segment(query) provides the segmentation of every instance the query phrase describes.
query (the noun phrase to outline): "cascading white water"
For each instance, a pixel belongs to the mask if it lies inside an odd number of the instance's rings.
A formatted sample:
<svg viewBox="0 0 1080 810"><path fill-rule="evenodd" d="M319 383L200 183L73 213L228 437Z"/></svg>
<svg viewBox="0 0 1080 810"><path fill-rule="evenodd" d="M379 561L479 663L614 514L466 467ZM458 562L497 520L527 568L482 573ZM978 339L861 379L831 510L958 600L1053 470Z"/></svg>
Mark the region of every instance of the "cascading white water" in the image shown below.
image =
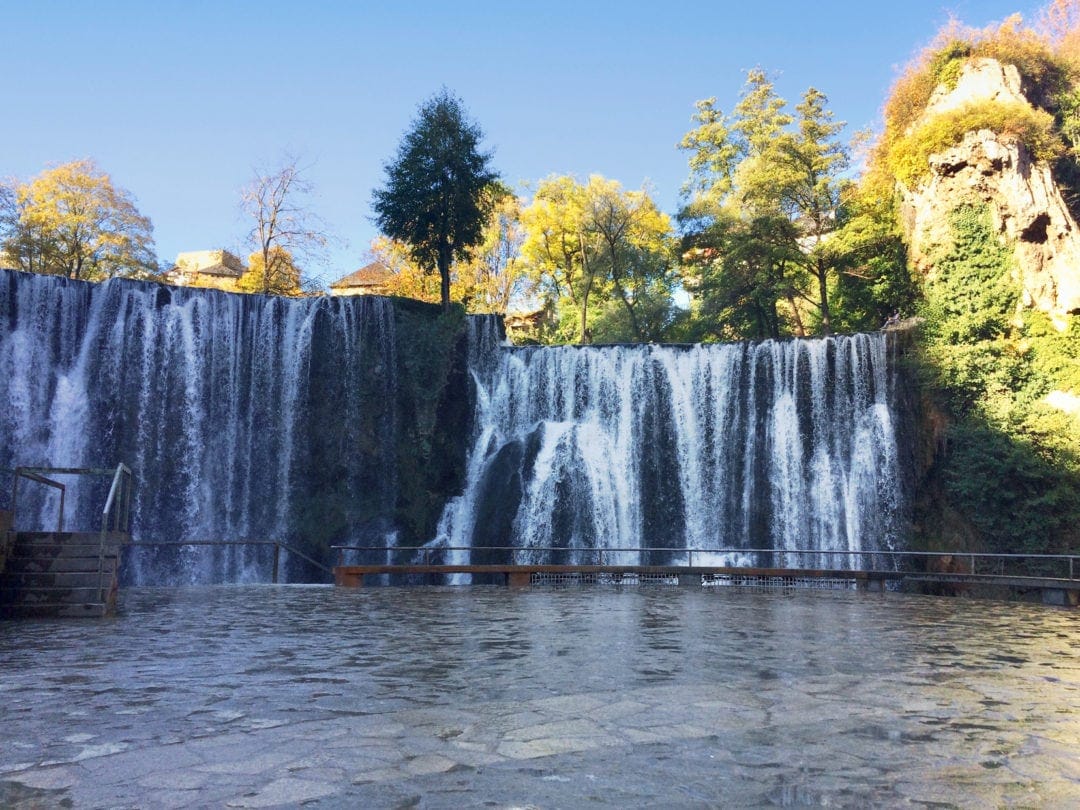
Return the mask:
<svg viewBox="0 0 1080 810"><path fill-rule="evenodd" d="M137 541L268 539L289 541L329 562L329 543L376 547L392 545L406 518L411 536L431 536L415 505L431 510L464 479L463 492L447 504L431 546L472 548L473 552L446 552L447 561L497 561L493 547L514 546L544 561L589 562L593 557L570 549L654 549L619 562L676 562L682 549L735 549L715 561L768 563L749 549L777 549L780 563L842 568L858 561L836 552L878 550L902 545L908 524L903 444L886 335L705 346L505 347L497 317L469 318L468 365L475 396L470 428L465 410L437 404L464 400L464 386L442 388L411 352L398 352L394 304L379 298L289 300L121 281L96 285L0 270L0 466L107 466L124 459L135 469L138 484L133 527ZM130 557L125 577L132 582L240 581L268 576L268 552L238 545L226 551L191 549ZM69 523L93 529L104 493L77 486L68 505ZM429 444L463 430L472 431L464 475L455 443ZM427 434L418 427L420 404L400 394L409 385L426 391ZM426 484L420 465L443 464ZM50 504L33 494L43 524ZM397 481L403 458L411 480ZM789 553L813 548L814 558Z"/></svg>
<svg viewBox="0 0 1080 810"><path fill-rule="evenodd" d="M394 319L390 302L377 298L292 300L278 297L245 296L124 281L95 285L7 271L0 278L0 465L103 467L124 459L138 475L138 496L134 501L133 533L137 541L222 540L254 539L304 542L305 527L327 518L309 505L330 491L346 532L338 542L366 542L357 534L374 533L380 546L395 500ZM266 577L268 549L237 545L229 550L188 548L181 559L146 553L130 557L128 578L134 582L233 581ZM95 526L91 501L100 509L101 493L76 485L68 507L69 525Z"/></svg>
<svg viewBox="0 0 1080 810"><path fill-rule="evenodd" d="M698 346L642 346L499 348L490 337L490 323L475 319L472 330L476 410L466 492L447 505L433 546L472 547L474 559L485 558L483 548L507 546L537 550L534 559L589 563L595 557L572 549L815 549L815 556L780 554L776 564L848 568L868 561L836 552L890 549L902 541L906 523L887 336L881 333L819 339ZM694 562L736 563L767 562L758 555L732 551L712 558L696 553ZM645 552L635 561L622 554L620 562L660 563L680 559L678 551Z"/></svg>

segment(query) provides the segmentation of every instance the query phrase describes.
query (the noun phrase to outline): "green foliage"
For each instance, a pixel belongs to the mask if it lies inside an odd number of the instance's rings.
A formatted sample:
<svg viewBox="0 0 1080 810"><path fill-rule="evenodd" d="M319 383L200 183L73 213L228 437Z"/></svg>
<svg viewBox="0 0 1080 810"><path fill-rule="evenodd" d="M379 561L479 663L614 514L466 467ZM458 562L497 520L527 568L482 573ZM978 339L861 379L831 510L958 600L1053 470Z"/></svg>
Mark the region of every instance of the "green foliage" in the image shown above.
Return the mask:
<svg viewBox="0 0 1080 810"><path fill-rule="evenodd" d="M1048 113L1023 103L981 100L935 115L895 142L887 156L887 166L894 176L910 188L928 173L930 156L960 143L967 133L985 129L1022 144L1039 160L1053 161L1063 153L1064 149L1061 139L1056 130L1053 117Z"/></svg>
<svg viewBox="0 0 1080 810"><path fill-rule="evenodd" d="M984 206L961 206L951 216L953 240L934 251L935 267L925 286L925 340L920 350L921 362L932 396L944 410L948 420L947 451L938 461L938 473L949 501L979 533L990 551L1060 552L1080 549L1080 414L1067 413L1047 400L1051 392L1075 396L1080 393L1080 319L1073 315L1068 329L1060 332L1042 313L1017 314L1018 289L1012 273L1012 251L996 237Z"/></svg>
<svg viewBox="0 0 1080 810"><path fill-rule="evenodd" d="M1080 463L1075 452L1048 453L1028 436L1011 434L977 416L957 422L950 430L948 454L943 471L943 479L950 498L981 533L988 550L1002 552L1075 553L1080 547L1077 528L1080 523Z"/></svg>
<svg viewBox="0 0 1080 810"><path fill-rule="evenodd" d="M723 116L712 99L698 103L697 127L686 135L679 146L690 152L691 177L684 189L686 200L679 217L684 233L685 286L699 297L693 312L693 320L728 319L725 323L699 322L687 330L704 338L801 335L812 325L827 335L833 330L833 310L830 300L843 267L855 261L852 252L863 249L836 238L842 218L842 200L847 182L842 178L850 162L848 149L838 137L845 124L835 121L823 93L810 87L791 116L763 70L750 71L742 96L731 116Z"/></svg>
<svg viewBox="0 0 1080 810"><path fill-rule="evenodd" d="M483 134L477 125L469 121L461 101L445 90L422 105L410 131L404 136L394 160L386 166L386 186L373 192L376 222L386 235L408 245L415 261L428 272L438 270L441 279L443 307L450 309L450 270L453 260L466 261L472 249L483 240L490 198L485 192L499 177L489 166L491 155L478 150Z"/></svg>
<svg viewBox="0 0 1080 810"><path fill-rule="evenodd" d="M798 291L800 253L794 224L787 217L762 215L749 220L732 216L717 218L708 229L688 236L684 243L684 282L694 295L695 305L693 322L688 328L689 337L695 341L778 338L793 331L789 319L798 312L791 305ZM781 301L790 304L785 313L781 308Z"/></svg>
<svg viewBox="0 0 1080 810"><path fill-rule="evenodd" d="M1080 86L1058 96L1058 107L1055 117L1057 127L1068 147L1057 159L1053 167L1053 175L1074 218L1080 220Z"/></svg>
<svg viewBox="0 0 1080 810"><path fill-rule="evenodd" d="M906 248L899 229L893 196L876 197L872 183L858 187L849 189L841 209L841 224L827 245L837 253L837 273L831 289L835 328L842 332L867 331L878 329L894 314L911 315L919 292L908 268Z"/></svg>
<svg viewBox="0 0 1080 810"><path fill-rule="evenodd" d="M671 265L670 219L658 209L646 191L624 191L619 183L594 174L583 184L568 176L553 176L540 183L531 205L521 215L525 236L522 248L522 266L554 313L557 326L549 337L564 342L641 342L661 339L674 314L672 296L675 280Z"/></svg>
<svg viewBox="0 0 1080 810"><path fill-rule="evenodd" d="M945 85L950 91L956 87L964 64L972 52L971 43L961 40L952 40L932 56L929 63L929 70L931 75L936 83Z"/></svg>
<svg viewBox="0 0 1080 810"><path fill-rule="evenodd" d="M926 308L924 312L929 329L935 340L949 344L971 343L1003 337L1008 332L1010 315L1015 310L1020 291L1011 277L1013 258L1009 246L1000 243L993 232L989 210L984 206L963 205L957 208L949 216L954 241L930 251L934 269L926 284Z"/></svg>

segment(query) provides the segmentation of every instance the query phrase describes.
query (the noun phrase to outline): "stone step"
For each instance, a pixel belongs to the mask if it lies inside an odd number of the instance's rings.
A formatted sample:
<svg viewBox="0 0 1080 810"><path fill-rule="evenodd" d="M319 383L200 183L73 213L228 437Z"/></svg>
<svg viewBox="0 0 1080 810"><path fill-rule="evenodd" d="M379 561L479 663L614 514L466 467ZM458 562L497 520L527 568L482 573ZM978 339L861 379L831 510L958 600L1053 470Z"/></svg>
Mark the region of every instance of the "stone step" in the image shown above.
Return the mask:
<svg viewBox="0 0 1080 810"><path fill-rule="evenodd" d="M16 544L10 551L11 557L52 559L57 558L97 558L101 552L101 548L97 545L73 544L75 545L29 546ZM119 552L118 548L114 546L107 546L104 550L105 556L116 557Z"/></svg>
<svg viewBox="0 0 1080 810"><path fill-rule="evenodd" d="M40 556L21 556L9 558L6 569L8 573L87 572L97 572L99 561L97 554L92 556L80 557L69 557L63 556L52 558L44 558ZM102 561L102 570L113 570L116 566L116 555L106 555Z"/></svg>
<svg viewBox="0 0 1080 810"><path fill-rule="evenodd" d="M21 589L91 587L97 587L102 579L110 583L112 579L112 569L106 569L100 577L96 568L91 571L27 571L19 572L9 570L0 575L0 589Z"/></svg>
<svg viewBox="0 0 1080 810"><path fill-rule="evenodd" d="M79 604L0 604L0 619L45 618L101 618L109 614L105 603L98 602L88 602Z"/></svg>
<svg viewBox="0 0 1080 810"><path fill-rule="evenodd" d="M71 542L96 544L100 541L101 535L100 531L77 532L22 531L15 532L17 542L24 542L33 544L42 543L46 544L67 543ZM122 537L121 533L107 532L105 537L109 539ZM116 542L122 542L118 538Z"/></svg>
<svg viewBox="0 0 1080 810"><path fill-rule="evenodd" d="M98 587L52 587L14 588L5 586L0 588L0 604L9 605L31 604L36 605L64 605L86 603L91 603L101 598L102 589ZM111 577L105 589L107 593L111 584Z"/></svg>
<svg viewBox="0 0 1080 810"><path fill-rule="evenodd" d="M114 532L106 533L104 541L100 532L18 532L7 535L11 543L4 567L0 572L0 617L12 618L29 617L101 617L109 614L115 606L116 572L120 547L129 540L129 535ZM103 595L103 584L106 603L99 601Z"/></svg>

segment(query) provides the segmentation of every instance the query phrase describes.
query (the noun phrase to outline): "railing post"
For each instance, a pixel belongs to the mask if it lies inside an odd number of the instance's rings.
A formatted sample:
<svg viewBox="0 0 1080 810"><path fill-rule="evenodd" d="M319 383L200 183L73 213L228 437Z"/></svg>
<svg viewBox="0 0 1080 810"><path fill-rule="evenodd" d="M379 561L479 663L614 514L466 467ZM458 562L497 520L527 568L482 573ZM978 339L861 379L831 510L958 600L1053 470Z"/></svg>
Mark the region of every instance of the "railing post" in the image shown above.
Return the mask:
<svg viewBox="0 0 1080 810"><path fill-rule="evenodd" d="M272 573L272 584L278 584L279 566L279 561L281 548L279 543L275 541L274 544L274 553Z"/></svg>
<svg viewBox="0 0 1080 810"><path fill-rule="evenodd" d="M127 496L125 507L125 518L124 523L125 531L129 533L131 532L131 506L133 494L133 477L130 473L127 477L128 481Z"/></svg>

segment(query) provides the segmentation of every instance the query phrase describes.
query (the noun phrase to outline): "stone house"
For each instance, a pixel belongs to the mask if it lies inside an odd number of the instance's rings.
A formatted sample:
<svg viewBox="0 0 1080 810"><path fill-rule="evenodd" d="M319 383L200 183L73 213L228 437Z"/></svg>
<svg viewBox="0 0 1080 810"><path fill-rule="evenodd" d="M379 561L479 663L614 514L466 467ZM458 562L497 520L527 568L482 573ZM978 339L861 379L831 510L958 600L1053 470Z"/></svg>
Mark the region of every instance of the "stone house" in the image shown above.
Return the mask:
<svg viewBox="0 0 1080 810"><path fill-rule="evenodd" d="M330 294L337 296L372 295L384 295L389 293L389 282L394 274L383 262L375 261L330 284Z"/></svg>
<svg viewBox="0 0 1080 810"><path fill-rule="evenodd" d="M178 254L174 266L166 273L165 278L168 283L183 286L209 287L227 291L235 291L237 283L247 269L241 259L225 249L182 252Z"/></svg>

